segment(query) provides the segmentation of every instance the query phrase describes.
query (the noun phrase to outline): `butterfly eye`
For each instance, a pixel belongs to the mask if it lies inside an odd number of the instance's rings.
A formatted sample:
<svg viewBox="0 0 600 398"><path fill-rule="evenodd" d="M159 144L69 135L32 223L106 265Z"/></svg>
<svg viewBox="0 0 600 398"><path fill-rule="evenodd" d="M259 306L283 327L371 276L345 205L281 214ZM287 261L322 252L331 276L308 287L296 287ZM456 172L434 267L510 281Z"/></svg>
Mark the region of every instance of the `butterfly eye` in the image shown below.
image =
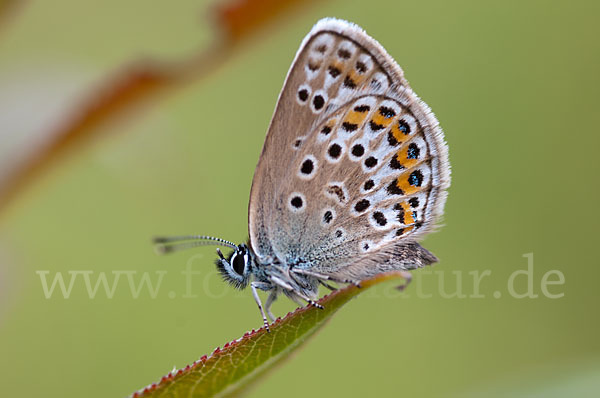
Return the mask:
<svg viewBox="0 0 600 398"><path fill-rule="evenodd" d="M235 253L237 254L234 254L231 260L231 264L233 269L238 275L242 276L244 273L244 271L246 263L246 256L239 254Z"/></svg>

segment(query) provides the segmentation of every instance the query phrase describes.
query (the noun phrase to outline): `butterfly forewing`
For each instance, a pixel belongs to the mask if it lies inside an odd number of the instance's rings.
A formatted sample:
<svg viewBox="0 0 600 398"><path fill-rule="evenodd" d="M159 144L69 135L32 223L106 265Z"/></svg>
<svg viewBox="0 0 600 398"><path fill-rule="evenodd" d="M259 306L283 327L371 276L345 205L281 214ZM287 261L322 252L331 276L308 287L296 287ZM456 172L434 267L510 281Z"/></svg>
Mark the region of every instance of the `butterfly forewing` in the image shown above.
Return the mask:
<svg viewBox="0 0 600 398"><path fill-rule="evenodd" d="M374 261L371 270L356 271L358 263L379 258L399 245L416 240L431 229L442 212L449 180L447 150L437 121L429 109L411 90L399 67L380 45L357 26L338 20L327 19L318 23L305 39L289 72L278 102L255 174L250 200L249 223L251 244L257 255L265 261L276 259L290 266L301 265L323 273L342 273L345 267L356 277L372 275L380 271ZM409 258L400 268L412 268Z"/></svg>

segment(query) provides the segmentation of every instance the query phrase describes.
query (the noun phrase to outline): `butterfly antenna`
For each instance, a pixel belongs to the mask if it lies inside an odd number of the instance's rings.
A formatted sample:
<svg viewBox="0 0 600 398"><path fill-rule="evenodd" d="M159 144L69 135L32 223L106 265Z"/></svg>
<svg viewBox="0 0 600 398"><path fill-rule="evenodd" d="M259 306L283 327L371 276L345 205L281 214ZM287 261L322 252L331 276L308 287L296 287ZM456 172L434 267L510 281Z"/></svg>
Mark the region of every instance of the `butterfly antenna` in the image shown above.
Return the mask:
<svg viewBox="0 0 600 398"><path fill-rule="evenodd" d="M239 247L232 242L223 239L210 236L192 235L188 235L184 236L162 237L155 237L152 242L157 245L157 250L160 254L164 254L187 249L201 246L214 245L227 247L235 250Z"/></svg>

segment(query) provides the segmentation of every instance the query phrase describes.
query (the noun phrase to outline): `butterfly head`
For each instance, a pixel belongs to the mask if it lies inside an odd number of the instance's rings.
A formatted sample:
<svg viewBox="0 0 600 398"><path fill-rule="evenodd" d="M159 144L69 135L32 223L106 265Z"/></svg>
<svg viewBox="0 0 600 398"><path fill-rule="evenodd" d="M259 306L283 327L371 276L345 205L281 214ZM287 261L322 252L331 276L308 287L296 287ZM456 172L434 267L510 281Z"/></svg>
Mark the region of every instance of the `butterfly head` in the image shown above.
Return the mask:
<svg viewBox="0 0 600 398"><path fill-rule="evenodd" d="M221 250L217 249L217 253L219 257L216 261L216 265L224 280L228 282L236 288L241 289L246 287L250 278L252 263L252 255L247 245L242 243L234 248L234 250L227 258L222 254Z"/></svg>
<svg viewBox="0 0 600 398"><path fill-rule="evenodd" d="M155 237L153 240L159 253L164 254L200 246L211 245L216 245L234 249L226 258L219 248L217 252L219 257L216 261L217 268L225 280L238 289L243 289L248 285L252 271L252 264L254 257L252 250L244 243L237 245L227 240L210 236L198 235L188 235L184 236L162 237Z"/></svg>

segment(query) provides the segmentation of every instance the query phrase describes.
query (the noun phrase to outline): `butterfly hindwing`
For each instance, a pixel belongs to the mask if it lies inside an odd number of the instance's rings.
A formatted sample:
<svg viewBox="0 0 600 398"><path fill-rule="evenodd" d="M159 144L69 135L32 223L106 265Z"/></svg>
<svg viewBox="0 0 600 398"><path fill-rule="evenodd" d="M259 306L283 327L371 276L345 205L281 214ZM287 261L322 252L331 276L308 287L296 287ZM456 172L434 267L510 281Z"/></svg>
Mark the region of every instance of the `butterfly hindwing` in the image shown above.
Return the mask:
<svg viewBox="0 0 600 398"><path fill-rule="evenodd" d="M412 91L398 66L379 44L358 27L343 21L326 19L319 22L304 40L290 69L276 108L254 178L250 200L249 223L251 245L260 258L274 257L289 265L303 265L321 273L350 275L359 279L385 269L412 268L432 262L435 258L414 242L433 227L442 213L449 180L447 150L437 121L429 109Z"/></svg>

